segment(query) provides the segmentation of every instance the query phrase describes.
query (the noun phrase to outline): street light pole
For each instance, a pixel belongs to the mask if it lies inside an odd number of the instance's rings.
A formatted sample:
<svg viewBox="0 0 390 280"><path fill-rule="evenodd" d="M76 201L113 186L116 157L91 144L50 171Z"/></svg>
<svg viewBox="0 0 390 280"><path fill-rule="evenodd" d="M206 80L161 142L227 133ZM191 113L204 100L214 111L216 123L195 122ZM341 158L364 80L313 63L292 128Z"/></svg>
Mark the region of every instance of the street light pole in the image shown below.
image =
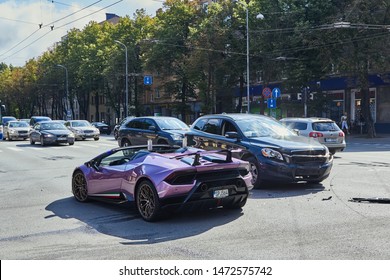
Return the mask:
<svg viewBox="0 0 390 280"><path fill-rule="evenodd" d="M125 117L128 117L128 55L127 46L121 42L117 40L113 41L119 44L124 47L125 51Z"/></svg>
<svg viewBox="0 0 390 280"><path fill-rule="evenodd" d="M66 112L66 119L68 116L68 111L70 106L69 105L69 100L68 83L68 72L67 67L63 66L65 65L58 64L55 66L63 68L65 71L65 90L66 94L65 99L65 104L64 104Z"/></svg>
<svg viewBox="0 0 390 280"><path fill-rule="evenodd" d="M250 111L250 84L249 77L250 79L249 70L249 59L250 61L249 54L249 9L248 7L249 1L247 1L246 10L246 36L246 42L247 54L246 52L247 60L247 100L247 112L249 115Z"/></svg>
<svg viewBox="0 0 390 280"><path fill-rule="evenodd" d="M247 82L247 112L249 115L250 111L250 66L249 68L250 63L250 59L249 52L250 54L249 45L249 4L250 0L246 0L246 46L247 51L246 49L247 66L246 64L247 72ZM256 17L258 19L264 19L264 18L263 14L259 13Z"/></svg>

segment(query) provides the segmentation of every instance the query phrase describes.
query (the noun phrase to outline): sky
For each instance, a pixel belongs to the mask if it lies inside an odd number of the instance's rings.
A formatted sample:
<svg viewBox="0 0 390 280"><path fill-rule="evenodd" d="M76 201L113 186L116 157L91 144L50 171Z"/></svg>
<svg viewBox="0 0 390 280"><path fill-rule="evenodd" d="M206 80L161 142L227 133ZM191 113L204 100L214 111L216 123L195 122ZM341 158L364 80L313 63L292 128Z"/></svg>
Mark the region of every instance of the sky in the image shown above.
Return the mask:
<svg viewBox="0 0 390 280"><path fill-rule="evenodd" d="M145 9L147 14L154 16L157 10L162 7L163 0L60 0L56 1L52 0L0 0L0 63L16 66L24 66L27 61L33 58L37 58L50 48L64 36L69 29L76 28L83 29L90 21L103 22L106 18L106 13L112 13L120 16L124 16L128 15L132 18L135 11L142 8Z"/></svg>

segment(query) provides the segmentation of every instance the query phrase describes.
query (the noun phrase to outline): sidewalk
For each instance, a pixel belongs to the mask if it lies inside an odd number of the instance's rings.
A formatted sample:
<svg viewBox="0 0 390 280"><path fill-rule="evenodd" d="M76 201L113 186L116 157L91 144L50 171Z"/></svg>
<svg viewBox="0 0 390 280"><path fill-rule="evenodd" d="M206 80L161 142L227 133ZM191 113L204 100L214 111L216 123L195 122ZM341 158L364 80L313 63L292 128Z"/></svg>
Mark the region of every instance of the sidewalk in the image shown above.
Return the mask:
<svg viewBox="0 0 390 280"><path fill-rule="evenodd" d="M346 140L347 144L349 143L353 143L378 144L390 144L390 134L377 134L375 138L371 138L366 135L368 134L348 134L350 135L346 135Z"/></svg>

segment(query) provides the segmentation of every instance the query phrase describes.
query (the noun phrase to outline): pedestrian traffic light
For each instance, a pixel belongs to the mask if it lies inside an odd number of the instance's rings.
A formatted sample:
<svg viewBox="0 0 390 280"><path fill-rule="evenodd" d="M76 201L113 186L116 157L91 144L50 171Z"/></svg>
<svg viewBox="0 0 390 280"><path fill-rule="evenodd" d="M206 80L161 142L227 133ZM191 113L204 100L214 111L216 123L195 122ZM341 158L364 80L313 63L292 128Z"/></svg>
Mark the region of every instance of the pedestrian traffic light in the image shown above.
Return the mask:
<svg viewBox="0 0 390 280"><path fill-rule="evenodd" d="M312 100L314 100L314 94L312 93L309 94L309 99Z"/></svg>
<svg viewBox="0 0 390 280"><path fill-rule="evenodd" d="M302 93L297 93L297 100L302 100Z"/></svg>

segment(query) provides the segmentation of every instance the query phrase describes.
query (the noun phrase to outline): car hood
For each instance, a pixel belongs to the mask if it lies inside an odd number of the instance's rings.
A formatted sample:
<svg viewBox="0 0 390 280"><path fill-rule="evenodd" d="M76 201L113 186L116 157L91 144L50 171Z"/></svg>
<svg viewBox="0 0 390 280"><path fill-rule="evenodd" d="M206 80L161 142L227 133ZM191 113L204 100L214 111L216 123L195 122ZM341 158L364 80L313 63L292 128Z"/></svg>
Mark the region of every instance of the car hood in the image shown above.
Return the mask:
<svg viewBox="0 0 390 280"><path fill-rule="evenodd" d="M327 148L321 144L317 141L311 138L300 136L291 135L293 136L273 136L261 137L249 138L249 142L253 145L257 145L262 147L266 146L271 148L275 148L281 151L288 152L299 150L304 150L308 149L315 150L324 150Z"/></svg>

